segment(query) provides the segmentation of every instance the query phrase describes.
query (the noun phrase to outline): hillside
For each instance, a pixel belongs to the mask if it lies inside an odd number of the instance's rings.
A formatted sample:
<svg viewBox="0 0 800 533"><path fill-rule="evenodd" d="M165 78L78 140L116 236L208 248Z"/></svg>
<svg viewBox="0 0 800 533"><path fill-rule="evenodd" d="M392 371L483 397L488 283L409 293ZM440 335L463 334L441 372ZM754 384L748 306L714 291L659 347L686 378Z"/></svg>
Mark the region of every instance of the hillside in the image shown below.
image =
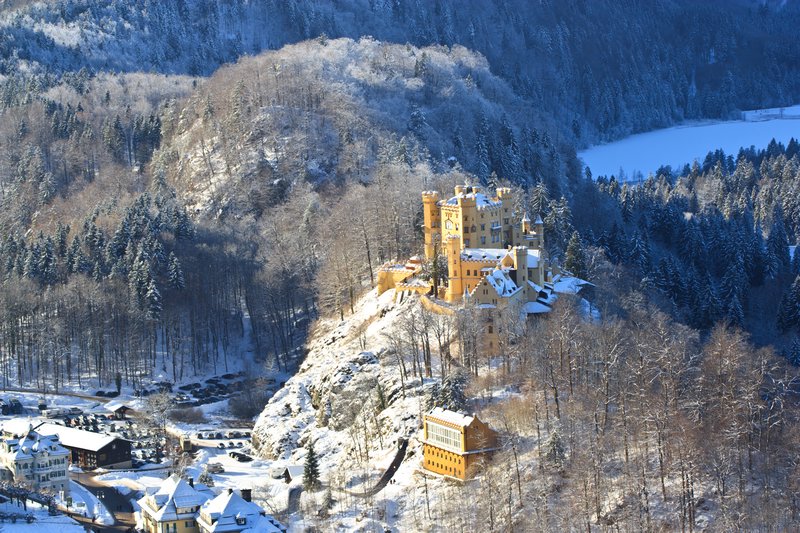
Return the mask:
<svg viewBox="0 0 800 533"><path fill-rule="evenodd" d="M334 3L311 0L251 2L222 2L215 0L133 3L116 0L59 0L50 2L10 3L0 17L0 73L39 76L39 83L52 84L54 75L138 71L205 76L240 57L319 36L359 38L368 35L385 42L468 47L487 57L493 73L506 80L523 97L552 117L562 138L583 143L611 139L697 117L725 117L733 110L794 104L800 76L795 60L799 50L794 34L800 13L795 2L776 3L673 0L666 2L573 1L567 2L508 0L497 2L443 0L433 3L416 0L344 0ZM6 80L6 90L20 81Z"/></svg>
<svg viewBox="0 0 800 533"><path fill-rule="evenodd" d="M780 360L767 350L753 352L739 332L718 327L706 341L640 301L623 302L626 318L584 321L569 298L560 299L551 315L535 318L522 329L509 356L513 371L506 374L498 360L482 360L464 389L459 320L451 326L453 361L442 368L443 348L432 343L432 376L426 377L414 365L425 338L442 329L432 321L449 319L425 312L412 297L393 304L393 290L377 298L373 290L358 300L352 316L318 320L309 337L307 358L298 372L272 397L256 422L253 448L273 466L304 465L309 442L318 456L322 488L302 495L295 513L285 518L297 529L326 526L335 530L439 531L448 528L474 530L489 522L493 530L545 531L601 528L610 525L636 530L747 529L767 522L781 529L792 520L788 501L793 469L791 431L762 432L771 419L783 415L788 425L795 424L795 412L759 398L787 398L772 381L765 381L761 390L756 374L765 369L774 377L782 373ZM421 416L433 406L457 407L479 416L502 434L501 449L473 480L461 484L421 470ZM410 439L403 462L386 488L371 497L358 496L373 486L395 456L400 438ZM769 501L765 500L764 482L769 485ZM613 274L602 281L611 285Z"/></svg>

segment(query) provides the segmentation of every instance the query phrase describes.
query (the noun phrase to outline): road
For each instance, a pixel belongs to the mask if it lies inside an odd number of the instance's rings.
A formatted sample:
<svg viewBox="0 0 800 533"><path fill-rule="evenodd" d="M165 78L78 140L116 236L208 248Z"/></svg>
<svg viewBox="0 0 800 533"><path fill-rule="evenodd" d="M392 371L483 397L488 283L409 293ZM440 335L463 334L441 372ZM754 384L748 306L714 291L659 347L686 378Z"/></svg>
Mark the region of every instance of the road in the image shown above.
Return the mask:
<svg viewBox="0 0 800 533"><path fill-rule="evenodd" d="M345 491L349 494L358 497L364 497L364 498L373 496L385 488L386 486L391 480L404 459L408 444L408 440L401 437L398 450L393 460L387 469L378 481L374 487L363 492Z"/></svg>
<svg viewBox="0 0 800 533"><path fill-rule="evenodd" d="M70 516L99 533L125 532L131 531L135 524L132 505L129 499L121 494L113 487L96 480L93 473L72 474L72 479L96 496L114 516L115 521L114 525L103 525L94 523L89 519L73 515Z"/></svg>

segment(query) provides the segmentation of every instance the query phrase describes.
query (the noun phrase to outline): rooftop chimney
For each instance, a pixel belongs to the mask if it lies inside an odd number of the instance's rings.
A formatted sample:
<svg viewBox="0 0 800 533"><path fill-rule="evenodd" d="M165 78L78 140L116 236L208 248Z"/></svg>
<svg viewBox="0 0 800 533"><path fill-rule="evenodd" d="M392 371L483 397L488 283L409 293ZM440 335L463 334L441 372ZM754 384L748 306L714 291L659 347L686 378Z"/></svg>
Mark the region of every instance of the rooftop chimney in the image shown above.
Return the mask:
<svg viewBox="0 0 800 533"><path fill-rule="evenodd" d="M240 493L243 500L250 502L252 501L252 489L240 489Z"/></svg>
<svg viewBox="0 0 800 533"><path fill-rule="evenodd" d="M232 488L228 488L228 492L229 496L231 494L233 494L233 490Z"/></svg>

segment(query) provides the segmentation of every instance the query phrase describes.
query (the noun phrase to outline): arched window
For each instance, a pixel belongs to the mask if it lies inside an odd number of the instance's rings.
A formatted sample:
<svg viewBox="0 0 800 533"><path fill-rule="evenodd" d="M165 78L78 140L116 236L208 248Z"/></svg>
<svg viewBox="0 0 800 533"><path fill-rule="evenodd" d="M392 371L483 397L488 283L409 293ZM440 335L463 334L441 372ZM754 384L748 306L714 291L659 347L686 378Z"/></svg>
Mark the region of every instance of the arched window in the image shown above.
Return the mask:
<svg viewBox="0 0 800 533"><path fill-rule="evenodd" d="M453 224L451 220L447 220L445 223L445 228L449 230L452 230L453 228Z"/></svg>

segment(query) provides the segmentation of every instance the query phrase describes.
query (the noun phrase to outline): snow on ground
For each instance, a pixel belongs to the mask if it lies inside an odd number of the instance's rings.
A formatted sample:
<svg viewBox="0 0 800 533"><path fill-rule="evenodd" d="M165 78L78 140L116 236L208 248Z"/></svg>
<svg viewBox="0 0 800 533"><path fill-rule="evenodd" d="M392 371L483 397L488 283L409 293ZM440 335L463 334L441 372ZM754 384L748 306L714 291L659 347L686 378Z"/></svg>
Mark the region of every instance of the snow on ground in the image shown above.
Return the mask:
<svg viewBox="0 0 800 533"><path fill-rule="evenodd" d="M64 515L50 516L46 508L29 500L26 509L19 505L10 502L0 503L0 512L20 517L15 524L10 521L3 521L0 525L0 530L4 533L84 533L84 528L75 521ZM33 516L34 520L29 524L23 517L27 515Z"/></svg>
<svg viewBox="0 0 800 533"><path fill-rule="evenodd" d="M677 169L696 160L702 162L708 152L721 149L735 158L740 148L754 146L764 149L773 138L786 145L791 138L800 139L800 105L785 109L782 117L779 109L749 111L744 114L746 120L718 122L691 122L678 126L630 136L615 142L591 147L577 154L596 178L602 175L620 177L621 168L629 181L639 171L645 178L663 165L672 165L673 169Z"/></svg>
<svg viewBox="0 0 800 533"><path fill-rule="evenodd" d="M85 488L76 482L71 480L70 483L70 491L73 502L73 506L77 507L82 502L86 507L88 517L95 516L98 524L110 525L114 524L114 519L112 515L100 500Z"/></svg>
<svg viewBox="0 0 800 533"><path fill-rule="evenodd" d="M402 303L393 302L394 290L379 296L373 290L357 303L355 313L341 322L335 318L319 319L307 345L309 352L302 367L270 401L258 419L254 431L254 445L263 458L252 463L254 468L273 473L291 465L304 466L307 441L313 440L323 484L334 488L332 496L336 502L330 524L332 531L381 531L387 526L405 530L414 530L413 509L424 501L420 473L421 444L418 438L424 406L424 393L433 380L407 382L404 395L392 348L392 337L401 317L411 312L416 299L408 298ZM364 500L340 490L359 492L371 488L396 456L399 438L409 439L406 457L395 474L392 482L370 501L370 507L377 513L366 513ZM287 519L291 530L302 530L307 524L302 517L315 516L325 490L314 493L302 493L299 512ZM288 485L267 475L265 485L270 494L288 495L289 488L303 484L300 478ZM219 477L220 484L235 483L242 479L235 473L233 462L218 458L227 472ZM387 406L382 410L375 406L378 385L382 387ZM358 428L360 423L367 423L371 434L367 440Z"/></svg>

